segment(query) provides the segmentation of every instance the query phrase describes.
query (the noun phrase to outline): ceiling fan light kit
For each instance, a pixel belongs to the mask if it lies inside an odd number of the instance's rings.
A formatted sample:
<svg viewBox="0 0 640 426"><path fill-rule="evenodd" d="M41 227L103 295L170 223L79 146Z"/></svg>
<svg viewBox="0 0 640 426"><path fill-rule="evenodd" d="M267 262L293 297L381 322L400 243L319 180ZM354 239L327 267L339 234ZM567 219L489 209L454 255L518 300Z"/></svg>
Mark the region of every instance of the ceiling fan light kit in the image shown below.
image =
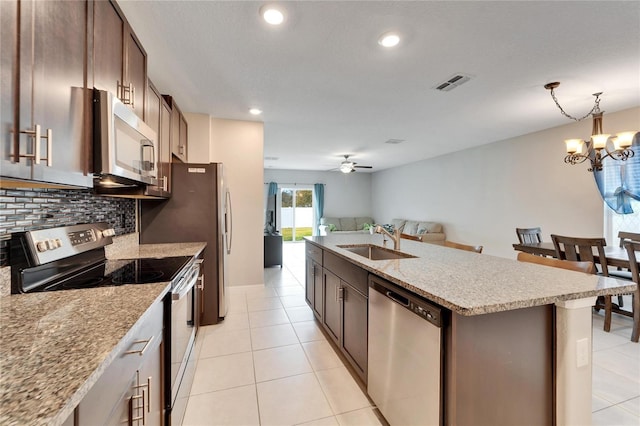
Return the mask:
<svg viewBox="0 0 640 426"><path fill-rule="evenodd" d="M556 105L564 116L575 121L581 121L587 118L591 115L593 121L592 134L590 140L574 139L569 139L565 140L567 154L564 159L565 163L574 165L579 164L589 159L591 163L591 167L587 171L602 171L602 161L608 157L612 159L624 161L636 155L631 147L637 131L628 131L620 133L614 136L603 133L603 112L599 109L600 96L602 92L594 93L595 100L594 105L588 113L581 117L577 118L565 112L556 98L554 90L558 88L560 84L559 82L552 82L544 85L544 88L550 91L551 96ZM613 149L609 149L608 144L610 140Z"/></svg>
<svg viewBox="0 0 640 426"><path fill-rule="evenodd" d="M341 163L338 169L341 172L345 174L351 173L357 171L354 169L359 168L366 168L371 170L372 166L358 166L357 163L353 162L354 161L349 160L350 155L344 155L345 160L341 162Z"/></svg>

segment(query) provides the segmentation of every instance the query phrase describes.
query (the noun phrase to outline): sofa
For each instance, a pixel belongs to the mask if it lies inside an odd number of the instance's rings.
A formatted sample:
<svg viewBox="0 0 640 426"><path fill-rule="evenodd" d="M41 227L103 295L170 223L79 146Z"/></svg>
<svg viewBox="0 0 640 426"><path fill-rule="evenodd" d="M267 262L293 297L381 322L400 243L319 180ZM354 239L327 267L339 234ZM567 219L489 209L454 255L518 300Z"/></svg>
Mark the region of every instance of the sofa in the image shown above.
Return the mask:
<svg viewBox="0 0 640 426"><path fill-rule="evenodd" d="M395 228L400 228L402 234L419 238L420 241L436 244L443 245L446 238L442 225L440 223L424 221L416 221L404 219L393 219L391 224ZM338 233L342 234L357 233L366 233L370 231L364 229L364 224L376 224L372 217L322 217L320 223L319 230L321 235L326 235L329 233Z"/></svg>
<svg viewBox="0 0 640 426"><path fill-rule="evenodd" d="M329 233L340 233L344 234L353 233L368 233L369 231L364 229L364 225L367 224L371 225L375 223L372 217L322 217L320 221L319 232L320 230L320 235L326 235Z"/></svg>
<svg viewBox="0 0 640 426"><path fill-rule="evenodd" d="M403 219L393 219L391 223L395 228L400 228L402 233L402 234L414 237L418 237L420 241L435 244L443 245L446 238L442 225L436 222L422 221L418 221Z"/></svg>

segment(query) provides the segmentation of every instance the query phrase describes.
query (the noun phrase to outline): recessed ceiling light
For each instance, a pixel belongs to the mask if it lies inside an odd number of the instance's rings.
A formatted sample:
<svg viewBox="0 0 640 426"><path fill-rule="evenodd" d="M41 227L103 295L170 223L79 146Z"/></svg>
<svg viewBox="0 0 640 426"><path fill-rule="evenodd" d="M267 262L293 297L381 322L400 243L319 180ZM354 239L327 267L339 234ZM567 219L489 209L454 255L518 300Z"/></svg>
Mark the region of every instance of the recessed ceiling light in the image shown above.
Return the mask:
<svg viewBox="0 0 640 426"><path fill-rule="evenodd" d="M379 38L378 42L381 46L386 47L393 47L399 44L400 40L399 34L395 33L385 33Z"/></svg>
<svg viewBox="0 0 640 426"><path fill-rule="evenodd" d="M284 13L280 10L272 5L267 5L260 8L260 14L266 22L272 25L281 25L284 21Z"/></svg>
<svg viewBox="0 0 640 426"><path fill-rule="evenodd" d="M249 110L250 114L254 115L258 115L262 114L262 110L261 110L257 108L250 108Z"/></svg>

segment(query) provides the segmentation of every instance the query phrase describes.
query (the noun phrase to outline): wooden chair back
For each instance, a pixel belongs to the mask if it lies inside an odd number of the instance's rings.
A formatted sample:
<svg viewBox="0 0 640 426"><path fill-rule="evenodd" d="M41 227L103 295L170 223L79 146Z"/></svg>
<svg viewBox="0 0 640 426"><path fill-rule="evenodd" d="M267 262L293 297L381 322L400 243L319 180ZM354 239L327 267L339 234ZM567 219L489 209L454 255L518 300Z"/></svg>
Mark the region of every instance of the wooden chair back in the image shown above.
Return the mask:
<svg viewBox="0 0 640 426"><path fill-rule="evenodd" d="M627 251L629 260L631 274L633 281L637 284L636 289L632 296L632 314L626 316L632 316L633 320L633 326L631 340L637 343L640 339L640 266L638 263L640 260L636 254L636 252L640 252L640 240L636 241L625 241L624 247Z"/></svg>
<svg viewBox="0 0 640 426"><path fill-rule="evenodd" d="M561 260L582 261L588 261L592 263L597 271L597 267L594 255L594 248L597 252L601 269L600 273L605 276L608 276L608 268L606 256L604 250L604 246L606 246L606 240L603 238L582 238L556 235L552 234L551 238L553 242L556 254L556 258Z"/></svg>
<svg viewBox="0 0 640 426"><path fill-rule="evenodd" d="M420 237L412 235L401 233L401 238L416 241L422 241Z"/></svg>
<svg viewBox="0 0 640 426"><path fill-rule="evenodd" d="M450 241L444 241L444 246L457 249L474 252L477 253L482 253L483 247L484 246L475 246L458 243L457 243Z"/></svg>
<svg viewBox="0 0 640 426"><path fill-rule="evenodd" d="M535 228L516 228L516 231L520 244L533 244L542 242L541 230L540 226Z"/></svg>
<svg viewBox="0 0 640 426"><path fill-rule="evenodd" d="M640 241L640 233L635 233L623 231L619 231L618 235L620 248L623 248L626 241Z"/></svg>
<svg viewBox="0 0 640 426"><path fill-rule="evenodd" d="M519 261L538 264L553 267L570 270L582 272L589 274L594 274L596 271L593 263L586 261L575 261L563 260L533 255L528 253L520 252L517 257L518 262Z"/></svg>

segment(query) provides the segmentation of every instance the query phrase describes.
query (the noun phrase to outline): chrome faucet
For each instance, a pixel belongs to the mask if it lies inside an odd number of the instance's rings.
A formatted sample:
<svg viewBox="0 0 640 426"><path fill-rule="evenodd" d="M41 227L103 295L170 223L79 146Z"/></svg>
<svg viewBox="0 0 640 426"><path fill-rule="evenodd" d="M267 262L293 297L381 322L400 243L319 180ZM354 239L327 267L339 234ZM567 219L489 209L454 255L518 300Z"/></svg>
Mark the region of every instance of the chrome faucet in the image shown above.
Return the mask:
<svg viewBox="0 0 640 426"><path fill-rule="evenodd" d="M401 235L400 230L399 228L394 228L394 233L392 234L385 229L385 228L380 225L377 225L374 230L375 233L383 234L383 238L385 235L389 236L394 243L394 250L400 251L400 239ZM386 242L386 238L384 241Z"/></svg>

